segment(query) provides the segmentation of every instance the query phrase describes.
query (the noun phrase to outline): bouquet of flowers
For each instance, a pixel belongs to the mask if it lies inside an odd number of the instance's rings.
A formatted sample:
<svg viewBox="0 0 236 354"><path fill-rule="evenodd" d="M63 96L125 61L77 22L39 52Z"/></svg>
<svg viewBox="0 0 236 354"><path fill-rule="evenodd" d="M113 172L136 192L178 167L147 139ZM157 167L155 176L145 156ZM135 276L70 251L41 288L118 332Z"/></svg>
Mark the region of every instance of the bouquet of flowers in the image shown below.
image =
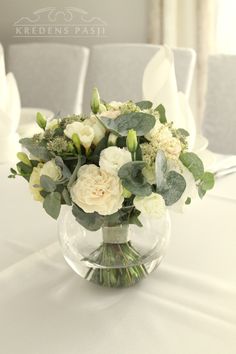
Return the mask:
<svg viewBox="0 0 236 354"><path fill-rule="evenodd" d="M127 233L129 224L135 224L141 227L140 214L152 217L159 218L165 213L165 209L171 206L190 204L193 193L197 190L201 199L214 184L214 176L209 172L205 172L203 164L199 157L192 152L188 152L188 131L175 128L171 122L167 120L164 107L160 105L156 107L149 101L134 102L128 101L123 103L114 101L107 103L100 99L98 89L94 88L90 105L92 112L88 115L76 115L55 118L49 121L38 112L36 119L37 123L42 129L42 133L20 140L21 144L29 153L21 152L17 154L19 161L9 177L21 176L28 181L30 190L35 200L41 202L44 209L52 218L57 219L63 204L71 206L74 217L85 228L93 232L104 227L104 242L91 256L106 260L112 264L116 261L129 258L134 260L139 255L129 242L112 242L113 235L106 232L108 227L120 228ZM131 285L145 276L146 271L144 265L121 269L115 269L108 275L105 269L94 270L87 275L93 281L103 285L113 286L112 279L119 277L120 285ZM115 232L117 238L122 234Z"/></svg>

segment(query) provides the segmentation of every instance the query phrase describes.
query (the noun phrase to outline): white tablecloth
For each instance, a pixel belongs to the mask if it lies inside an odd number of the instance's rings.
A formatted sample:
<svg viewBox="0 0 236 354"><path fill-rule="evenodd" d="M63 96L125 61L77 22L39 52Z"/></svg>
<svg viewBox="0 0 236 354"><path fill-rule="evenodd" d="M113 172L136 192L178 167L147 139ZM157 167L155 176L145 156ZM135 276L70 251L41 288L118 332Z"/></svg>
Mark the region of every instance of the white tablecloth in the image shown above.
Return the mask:
<svg viewBox="0 0 236 354"><path fill-rule="evenodd" d="M7 354L164 354L236 354L236 199L235 194L236 174L223 178L217 182L217 188L202 201L196 201L187 209L185 214L172 214L172 237L166 258L156 271L148 278L133 288L120 290L104 289L91 284L74 274L63 259L57 241L56 223L45 214L39 203L34 202L28 192L27 183L19 179L14 181L7 179L8 166L0 166L0 192L1 198L0 233L0 353Z"/></svg>

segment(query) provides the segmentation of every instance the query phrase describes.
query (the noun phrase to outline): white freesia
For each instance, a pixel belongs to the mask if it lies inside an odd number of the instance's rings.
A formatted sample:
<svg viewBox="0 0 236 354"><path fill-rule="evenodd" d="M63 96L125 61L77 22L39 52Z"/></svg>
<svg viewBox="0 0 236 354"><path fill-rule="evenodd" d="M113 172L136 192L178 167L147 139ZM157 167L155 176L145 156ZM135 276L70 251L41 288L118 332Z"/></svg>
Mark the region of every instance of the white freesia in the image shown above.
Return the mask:
<svg viewBox="0 0 236 354"><path fill-rule="evenodd" d="M55 118L47 122L46 129L51 129L51 130L55 129L59 127L59 119Z"/></svg>
<svg viewBox="0 0 236 354"><path fill-rule="evenodd" d="M78 174L78 179L71 188L70 191L73 202L75 203L86 212L89 213L97 212L101 215L110 215L118 211L122 206L124 199L123 194L123 189L119 178L104 171L95 165L92 164L88 165L84 165L79 169Z"/></svg>
<svg viewBox="0 0 236 354"><path fill-rule="evenodd" d="M149 216L158 218L162 217L165 213L166 209L165 204L165 202L163 198L160 194L155 193L151 193L151 195L143 197L137 196L135 197L133 202L135 207L145 216Z"/></svg>
<svg viewBox="0 0 236 354"><path fill-rule="evenodd" d="M38 167L34 167L29 180L29 188L31 193L32 193L34 200L38 201L42 201L43 199L43 198L40 193L41 190L42 192L42 189L40 185L40 174L43 164L40 163L36 166Z"/></svg>
<svg viewBox="0 0 236 354"><path fill-rule="evenodd" d="M62 173L60 167L56 165L55 160L51 160L47 162L43 165L43 166L40 171L40 176L45 175L49 177L53 180L55 181L59 180L62 176Z"/></svg>
<svg viewBox="0 0 236 354"><path fill-rule="evenodd" d="M120 110L113 110L115 111L110 110L108 111L103 112L99 115L102 117L106 117L111 119L115 119L121 114Z"/></svg>
<svg viewBox="0 0 236 354"><path fill-rule="evenodd" d="M93 141L95 135L94 132L93 128L91 126L84 124L80 122L74 122L67 125L64 131L64 133L68 138L72 139L73 134L77 134L79 138L82 145L87 149L90 147Z"/></svg>
<svg viewBox="0 0 236 354"><path fill-rule="evenodd" d="M120 168L122 166L126 163L132 161L130 152L124 149L115 146L111 146L107 148L106 148L101 152L100 156L99 165L101 169L113 175L117 175Z"/></svg>
<svg viewBox="0 0 236 354"><path fill-rule="evenodd" d="M85 120L84 123L84 124L89 126L93 128L94 134L93 142L96 146L98 144L101 139L105 136L106 129L104 127L99 121L94 114L90 118Z"/></svg>

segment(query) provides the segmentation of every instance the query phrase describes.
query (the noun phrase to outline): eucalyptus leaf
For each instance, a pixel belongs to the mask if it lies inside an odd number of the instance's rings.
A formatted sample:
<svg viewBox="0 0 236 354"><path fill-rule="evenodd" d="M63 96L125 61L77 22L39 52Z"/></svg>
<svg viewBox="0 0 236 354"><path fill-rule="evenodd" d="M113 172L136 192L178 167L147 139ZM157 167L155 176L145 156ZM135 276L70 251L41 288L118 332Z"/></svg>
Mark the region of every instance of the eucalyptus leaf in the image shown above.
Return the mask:
<svg viewBox="0 0 236 354"><path fill-rule="evenodd" d="M198 194L201 199L205 196L206 192L206 190L201 187L203 186L199 185L198 188Z"/></svg>
<svg viewBox="0 0 236 354"><path fill-rule="evenodd" d="M177 202L181 197L186 188L186 182L183 176L175 171L170 171L167 175L166 179L165 186L164 188L159 190L157 188L157 192L163 196L166 205L169 206Z"/></svg>
<svg viewBox="0 0 236 354"><path fill-rule="evenodd" d="M62 192L62 196L66 204L70 206L72 205L70 194L67 189L66 187L65 187Z"/></svg>
<svg viewBox="0 0 236 354"><path fill-rule="evenodd" d="M24 176L30 175L32 173L33 167L26 164L21 161L17 163L16 166L19 173Z"/></svg>
<svg viewBox="0 0 236 354"><path fill-rule="evenodd" d="M69 179L71 177L71 173L68 167L64 164L63 159L59 156L58 155L55 159L55 164L61 169L62 173L64 179Z"/></svg>
<svg viewBox="0 0 236 354"><path fill-rule="evenodd" d="M160 117L160 121L163 125L164 124L168 121L167 120L164 106L161 104L157 106L155 110L156 111L159 113Z"/></svg>
<svg viewBox="0 0 236 354"><path fill-rule="evenodd" d="M167 160L165 154L162 150L158 150L156 157L155 163L155 167L156 183L157 189L160 189L164 183L165 181L165 176L167 168Z"/></svg>
<svg viewBox="0 0 236 354"><path fill-rule="evenodd" d="M123 187L124 187L133 194L135 195L142 196L147 196L151 194L152 193L152 189L151 185L147 182L142 172L142 170L146 165L146 163L141 161L132 161L134 162L129 162L124 165L119 169L118 174L122 182Z"/></svg>
<svg viewBox="0 0 236 354"><path fill-rule="evenodd" d="M104 216L101 215L95 212L96 213L87 213L85 212L80 208L76 205L74 204L72 208L72 212L78 222L87 229L91 231L96 231L101 228L104 222Z"/></svg>
<svg viewBox="0 0 236 354"><path fill-rule="evenodd" d="M214 174L209 172L205 172L201 178L201 185L202 189L207 191L208 190L212 189L214 186L215 181L214 178Z"/></svg>
<svg viewBox="0 0 236 354"><path fill-rule="evenodd" d="M152 102L147 100L142 100L144 101L137 102L136 105L137 106L142 110L148 109L152 108L153 103Z"/></svg>
<svg viewBox="0 0 236 354"><path fill-rule="evenodd" d="M196 181L200 179L203 175L204 171L204 166L201 160L195 153L189 152L184 152L186 153L181 153L180 158L180 160L187 169L191 172L193 176Z"/></svg>
<svg viewBox="0 0 236 354"><path fill-rule="evenodd" d="M182 128L178 128L180 129L177 129L177 133L183 137L188 137L189 135L188 131Z"/></svg>
<svg viewBox="0 0 236 354"><path fill-rule="evenodd" d="M47 213L47 214L51 216L52 218L57 219L59 215L61 206L61 197L60 193L56 192L50 192L45 198L43 203L43 207Z"/></svg>
<svg viewBox="0 0 236 354"><path fill-rule="evenodd" d="M131 129L135 130L138 136L142 136L146 134L154 127L156 120L154 116L146 113L140 112L130 112L132 113L123 114L119 116L115 119L110 119L106 117L102 117L98 119L101 121L101 122L106 128L107 129L115 134L122 136L127 136L129 130Z"/></svg>
<svg viewBox="0 0 236 354"><path fill-rule="evenodd" d="M47 192L54 192L56 189L56 184L50 177L46 175L42 175L40 178L40 184L43 189Z"/></svg>
<svg viewBox="0 0 236 354"><path fill-rule="evenodd" d="M68 185L68 190L71 187L75 180L76 180L78 171L81 166L81 158L79 155L78 158L76 166L69 180Z"/></svg>
<svg viewBox="0 0 236 354"><path fill-rule="evenodd" d="M20 143L34 156L40 159L40 160L47 161L51 159L51 155L47 149L43 142L37 143L31 138L24 138L20 140Z"/></svg>

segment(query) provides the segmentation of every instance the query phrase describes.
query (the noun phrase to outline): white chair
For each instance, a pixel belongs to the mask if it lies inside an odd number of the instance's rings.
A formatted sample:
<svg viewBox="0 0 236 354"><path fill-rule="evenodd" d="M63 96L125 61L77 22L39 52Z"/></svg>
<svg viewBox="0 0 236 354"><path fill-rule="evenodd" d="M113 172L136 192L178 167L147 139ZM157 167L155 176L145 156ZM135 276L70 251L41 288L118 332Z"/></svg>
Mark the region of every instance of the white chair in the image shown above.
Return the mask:
<svg viewBox="0 0 236 354"><path fill-rule="evenodd" d="M22 102L22 106L27 107L41 107L62 115L81 112L81 108L84 85L89 55L89 48L72 45L53 43L26 43L24 44L14 44L9 46L8 61L8 69L14 73L18 84Z"/></svg>
<svg viewBox="0 0 236 354"><path fill-rule="evenodd" d="M217 153L230 154L236 154L236 56L232 55L213 55L209 57L208 64L208 82L205 105L205 108L203 120L203 132L209 141L209 149Z"/></svg>
<svg viewBox="0 0 236 354"><path fill-rule="evenodd" d="M123 101L129 98L135 101L142 100L142 79L144 70L151 57L160 49L160 45L142 44L105 44L92 47L86 81L83 106L85 111L89 111L89 106L91 91L94 86L98 87L101 97L108 101L112 100ZM174 50L173 48L178 89L188 95L191 87L195 63L195 52L191 49L186 49L178 48Z"/></svg>

